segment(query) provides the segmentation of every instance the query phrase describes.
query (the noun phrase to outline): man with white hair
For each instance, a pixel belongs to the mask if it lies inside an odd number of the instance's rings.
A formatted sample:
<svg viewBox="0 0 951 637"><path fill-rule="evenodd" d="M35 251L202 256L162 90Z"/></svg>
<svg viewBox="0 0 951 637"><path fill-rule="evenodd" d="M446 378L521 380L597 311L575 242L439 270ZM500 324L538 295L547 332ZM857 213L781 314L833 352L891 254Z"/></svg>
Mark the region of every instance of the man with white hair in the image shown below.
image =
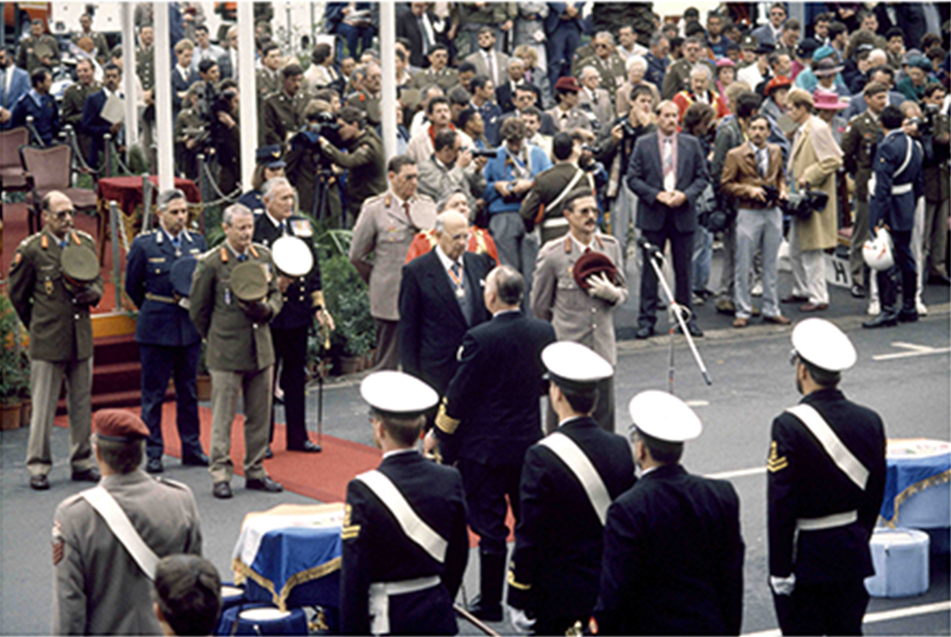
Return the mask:
<svg viewBox="0 0 951 637"><path fill-rule="evenodd" d="M580 75L581 85L579 96L578 107L589 115L593 130L598 130L610 125L614 118L613 102L607 90L598 87L601 82L600 74L594 66L588 65L583 68Z"/></svg>
<svg viewBox="0 0 951 637"><path fill-rule="evenodd" d="M657 85L647 80L646 76L649 67L647 60L644 56L637 55L627 58L627 78L618 89L614 103L615 113L621 116L629 111L631 90L637 86L645 86L649 88L653 96L652 106L660 102L660 93Z"/></svg>
<svg viewBox="0 0 951 637"><path fill-rule="evenodd" d="M616 50L617 54L627 63L633 56L641 56L647 53L648 49L637 42L637 35L632 25L623 25L619 30L618 34L619 44Z"/></svg>
<svg viewBox="0 0 951 637"><path fill-rule="evenodd" d="M691 68L689 88L676 94L672 100L679 110L679 118L682 122L685 111L694 103L708 104L715 109L717 119L730 115L729 111L720 96L710 88L711 71L707 66L699 64Z"/></svg>

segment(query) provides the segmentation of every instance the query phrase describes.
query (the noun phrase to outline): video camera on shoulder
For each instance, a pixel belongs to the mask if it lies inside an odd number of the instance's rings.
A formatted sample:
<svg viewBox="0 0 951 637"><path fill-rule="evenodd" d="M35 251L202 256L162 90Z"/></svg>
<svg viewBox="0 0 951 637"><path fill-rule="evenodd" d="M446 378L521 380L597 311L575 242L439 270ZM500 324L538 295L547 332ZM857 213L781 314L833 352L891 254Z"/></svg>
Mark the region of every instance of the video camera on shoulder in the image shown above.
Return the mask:
<svg viewBox="0 0 951 637"><path fill-rule="evenodd" d="M319 111L308 115L308 132L324 138L337 148L343 149L344 145L339 133L339 126L336 117L333 113L325 111ZM316 138L314 142L316 145Z"/></svg>
<svg viewBox="0 0 951 637"><path fill-rule="evenodd" d="M823 191L818 191L806 190L794 193L791 193L786 201L782 206L785 213L791 216L797 217L801 220L808 220L814 212L818 212L824 209L828 202L828 194Z"/></svg>

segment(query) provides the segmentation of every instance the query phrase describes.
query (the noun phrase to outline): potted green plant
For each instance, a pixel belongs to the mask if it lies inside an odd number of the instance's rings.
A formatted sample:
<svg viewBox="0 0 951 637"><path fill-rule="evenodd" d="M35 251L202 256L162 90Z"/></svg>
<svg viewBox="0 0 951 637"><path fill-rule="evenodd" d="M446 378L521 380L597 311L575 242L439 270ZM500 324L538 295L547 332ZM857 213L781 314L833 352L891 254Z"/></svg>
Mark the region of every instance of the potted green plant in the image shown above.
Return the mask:
<svg viewBox="0 0 951 637"><path fill-rule="evenodd" d="M23 421L21 414L24 402L29 396L29 335L21 323L8 295L4 294L0 298L0 429L12 429L20 427Z"/></svg>
<svg viewBox="0 0 951 637"><path fill-rule="evenodd" d="M345 255L338 255L321 262L321 282L328 309L334 318L336 328L331 337L332 348L340 355L340 373L345 374L360 371L364 356L375 347L375 324L371 315L368 291L367 287Z"/></svg>

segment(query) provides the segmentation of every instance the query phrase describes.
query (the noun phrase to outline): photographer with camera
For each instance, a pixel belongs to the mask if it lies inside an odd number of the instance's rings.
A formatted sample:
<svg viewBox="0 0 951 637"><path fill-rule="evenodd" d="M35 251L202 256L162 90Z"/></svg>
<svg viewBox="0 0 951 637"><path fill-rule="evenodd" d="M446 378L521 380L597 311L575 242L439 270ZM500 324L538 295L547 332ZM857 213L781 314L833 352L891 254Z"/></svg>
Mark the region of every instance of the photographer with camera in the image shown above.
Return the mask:
<svg viewBox="0 0 951 637"><path fill-rule="evenodd" d="M232 78L221 82L210 106L206 121L211 130L211 145L214 150L218 168L217 186L223 195L232 195L236 190L241 179L240 157L241 133L239 123L239 95L236 82Z"/></svg>
<svg viewBox="0 0 951 637"><path fill-rule="evenodd" d="M305 110L306 125L291 138L286 156L286 175L297 191L300 210L320 221L328 221L332 227L339 227L343 206L337 180L330 161L320 152L319 143L320 136L327 136L334 146L341 146L339 130L329 102L320 99L310 100ZM269 147L278 150L276 157L280 157L280 146Z"/></svg>
<svg viewBox="0 0 951 637"><path fill-rule="evenodd" d="M925 152L924 167L925 213L924 246L927 262L926 274L929 283L951 285L946 260L947 252L949 205L949 184L951 180L949 173L949 142L951 138L948 113L941 111L945 99L946 91L939 83L930 83L925 88L925 96L922 102L923 121L919 128L922 132L922 143Z"/></svg>
<svg viewBox="0 0 951 637"><path fill-rule="evenodd" d="M419 165L419 192L428 196L434 200L441 198L445 193L459 190L465 192L470 209L474 209L476 200L481 197L486 185L483 171L489 156L483 151L477 151L471 148L462 148L461 136L455 130L447 129L437 134L434 141L434 153L426 160Z"/></svg>
<svg viewBox="0 0 951 637"><path fill-rule="evenodd" d="M340 109L337 120L339 139L342 146L338 148L326 134L321 134L318 141L319 148L324 157L333 164L335 172L341 173L346 170L346 178L343 192L346 209L350 223L355 223L364 200L385 191L387 187L385 167L386 163L382 141L375 131L365 123L363 112L353 107L348 106Z"/></svg>
<svg viewBox="0 0 951 637"><path fill-rule="evenodd" d="M735 199L738 210L736 225L735 301L736 311L733 326L738 329L746 327L752 312L750 281L754 255L757 249L762 249L763 313L765 323L788 325L791 321L782 315L778 301L777 282L778 251L782 240L782 212L777 204L788 197L781 150L778 145L767 143L770 127L768 118L762 114L752 116L747 128L749 141L727 153L721 179L721 191Z"/></svg>
<svg viewBox="0 0 951 637"><path fill-rule="evenodd" d="M182 102L182 109L175 120L173 135L175 141L176 161L176 173L192 180L197 179L197 155L199 151L199 144L203 143L207 138L205 123L199 113L198 104L199 83L195 83L187 89Z"/></svg>
<svg viewBox="0 0 951 637"><path fill-rule="evenodd" d="M524 222L519 214L522 202L532 187L535 176L551 167L551 160L539 147L525 144L526 130L524 122L512 116L502 123L500 134L504 141L497 155L489 160L484 170L486 182L484 197L489 217L489 229L497 245L500 259L503 265L510 265L519 271L528 283L532 280L537 247L533 238L527 234Z"/></svg>
<svg viewBox="0 0 951 637"><path fill-rule="evenodd" d="M842 163L842 154L827 124L813 114L813 96L803 89L794 89L787 97L788 115L799 127L795 134L789 162L793 192L822 191L829 197L824 209L815 211L806 217L793 216L789 239L793 281L792 295L783 299L783 303L804 303L799 308L803 313L828 310L829 298L825 274L824 250L837 245L838 210L835 175Z"/></svg>

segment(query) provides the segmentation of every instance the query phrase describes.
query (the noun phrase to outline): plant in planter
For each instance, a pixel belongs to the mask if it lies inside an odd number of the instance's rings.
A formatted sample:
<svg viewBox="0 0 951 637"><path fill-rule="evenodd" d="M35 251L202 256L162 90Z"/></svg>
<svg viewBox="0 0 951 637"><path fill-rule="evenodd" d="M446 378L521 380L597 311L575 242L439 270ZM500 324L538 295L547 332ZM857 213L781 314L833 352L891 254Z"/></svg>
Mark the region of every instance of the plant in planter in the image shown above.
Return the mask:
<svg viewBox="0 0 951 637"><path fill-rule="evenodd" d="M21 323L8 296L5 294L0 297L0 406L3 412L3 428L18 428L21 423L20 408L21 402L29 397L29 335Z"/></svg>
<svg viewBox="0 0 951 637"><path fill-rule="evenodd" d="M358 371L360 365L351 359L362 359L375 345L375 324L371 314L367 287L345 255L338 255L321 262L321 280L328 309L334 318L336 328L331 337L331 345L340 357L340 369L342 373ZM320 334L319 327L315 321L316 334ZM356 364L357 369L350 367Z"/></svg>

